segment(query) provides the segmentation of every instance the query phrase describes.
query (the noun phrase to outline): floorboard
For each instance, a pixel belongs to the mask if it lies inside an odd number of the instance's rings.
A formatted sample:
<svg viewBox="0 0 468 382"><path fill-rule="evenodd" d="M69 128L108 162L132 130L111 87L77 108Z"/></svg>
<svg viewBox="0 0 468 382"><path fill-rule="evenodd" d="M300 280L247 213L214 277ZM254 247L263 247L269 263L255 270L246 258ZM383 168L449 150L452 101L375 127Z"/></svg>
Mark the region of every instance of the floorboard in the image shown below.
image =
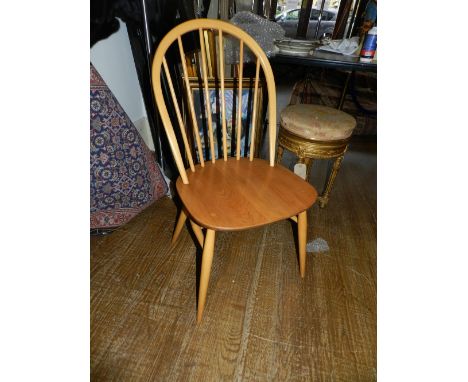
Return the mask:
<svg viewBox="0 0 468 382"><path fill-rule="evenodd" d="M107 236L91 236L91 381L376 381L376 140L358 140L353 142L344 160L328 205L324 210L314 206L309 213L308 240L320 237L327 241L330 251L307 254L306 279L300 279L292 223L285 221L252 230L229 233L217 233L213 265L203 321L196 325L196 301L197 271L202 253L185 227L174 247L169 246L177 211L172 199L166 198L159 200L129 223ZM327 161L315 161L310 180L320 191L327 171ZM294 158L285 154L284 164L292 169Z"/></svg>

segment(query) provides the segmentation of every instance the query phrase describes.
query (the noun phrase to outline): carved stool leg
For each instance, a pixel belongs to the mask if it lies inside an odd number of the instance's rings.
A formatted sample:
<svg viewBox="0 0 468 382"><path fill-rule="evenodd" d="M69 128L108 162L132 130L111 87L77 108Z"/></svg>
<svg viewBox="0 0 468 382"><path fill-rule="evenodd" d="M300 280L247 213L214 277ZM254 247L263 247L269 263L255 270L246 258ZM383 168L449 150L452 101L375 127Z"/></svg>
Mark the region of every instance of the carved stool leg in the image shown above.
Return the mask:
<svg viewBox="0 0 468 382"><path fill-rule="evenodd" d="M307 157L304 160L305 165L306 163L306 179L304 180L308 181L310 174L311 169L313 162L313 158Z"/></svg>
<svg viewBox="0 0 468 382"><path fill-rule="evenodd" d="M304 211L298 214L298 238L299 256L300 274L303 279L305 275L306 258L306 254L307 232L307 211Z"/></svg>
<svg viewBox="0 0 468 382"><path fill-rule="evenodd" d="M344 157L344 154L335 159L332 170L328 179L327 182L325 190L323 194L319 199L319 204L321 208L323 208L327 205L332 187L336 177L341 166L342 161Z"/></svg>
<svg viewBox="0 0 468 382"><path fill-rule="evenodd" d="M278 144L277 151L276 164L280 164L281 160L283 155L284 149L280 144Z"/></svg>
<svg viewBox="0 0 468 382"><path fill-rule="evenodd" d="M305 180L308 181L309 176L311 167L313 162L313 158L303 156L305 157L300 156L298 159L297 163L304 164L305 164L306 168Z"/></svg>

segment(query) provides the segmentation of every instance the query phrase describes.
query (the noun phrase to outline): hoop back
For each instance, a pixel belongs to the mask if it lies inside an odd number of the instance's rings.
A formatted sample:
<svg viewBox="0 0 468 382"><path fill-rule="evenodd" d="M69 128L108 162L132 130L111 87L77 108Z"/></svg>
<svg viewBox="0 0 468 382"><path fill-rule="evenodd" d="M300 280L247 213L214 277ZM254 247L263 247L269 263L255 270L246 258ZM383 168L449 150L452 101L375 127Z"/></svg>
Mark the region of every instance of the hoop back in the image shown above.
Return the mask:
<svg viewBox="0 0 468 382"><path fill-rule="evenodd" d="M255 74L252 116L252 128L250 132L250 147L249 158L253 161L255 138L255 124L261 118L258 114L260 66L262 68L268 94L268 118L269 162L270 166L274 166L276 131L276 92L274 79L271 67L267 57L256 41L243 30L229 23L220 20L210 19L195 19L183 23L171 30L161 41L156 51L152 66L152 81L156 102L181 179L185 185L189 183L181 152L173 126L163 94L161 80L163 70L166 78L185 150L186 155L191 171L195 172L195 166L189 139L181 107L179 103L166 59L166 54L172 45L177 41L183 77L183 81L188 103L188 117L195 128L195 142L198 149L198 159L203 168L206 159L216 162L215 145L209 87L209 77L218 68L221 94L221 124L222 136L223 158L218 160L227 160L227 144L228 136L226 126L225 71L225 57L224 35L239 40L239 63L236 70L238 76L237 81L237 88L238 99L235 131L236 143L235 157L239 161L241 154L242 117L242 92L244 84L244 47L248 48L255 58ZM198 32L201 54L201 72L202 76L206 120L209 145L209 157L205 158L203 154L203 147L198 128L197 117L188 74L193 72L187 66L187 60L182 41L182 36L193 31ZM206 49L216 44L218 57L213 57L216 50ZM218 37L217 44L214 40L213 35ZM206 32L213 31L211 35Z"/></svg>

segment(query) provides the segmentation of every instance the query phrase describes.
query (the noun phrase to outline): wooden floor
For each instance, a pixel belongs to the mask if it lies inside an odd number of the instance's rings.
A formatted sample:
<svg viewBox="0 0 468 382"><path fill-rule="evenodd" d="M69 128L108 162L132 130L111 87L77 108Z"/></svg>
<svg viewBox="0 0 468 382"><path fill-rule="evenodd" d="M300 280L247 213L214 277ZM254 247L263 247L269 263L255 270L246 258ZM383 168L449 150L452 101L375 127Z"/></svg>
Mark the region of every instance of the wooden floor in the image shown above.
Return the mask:
<svg viewBox="0 0 468 382"><path fill-rule="evenodd" d="M217 234L213 264L205 311L201 324L196 325L196 287L200 253L187 229L183 231L175 248L169 247L177 210L170 198L163 198L130 222L110 235L91 238L91 381L376 381L376 142L354 142L346 155L328 206L322 210L314 206L309 213L309 239L320 237L328 242L330 250L322 253L308 253L306 279L300 279L292 223L286 221L247 231ZM314 163L311 182L319 188L326 170L326 163Z"/></svg>

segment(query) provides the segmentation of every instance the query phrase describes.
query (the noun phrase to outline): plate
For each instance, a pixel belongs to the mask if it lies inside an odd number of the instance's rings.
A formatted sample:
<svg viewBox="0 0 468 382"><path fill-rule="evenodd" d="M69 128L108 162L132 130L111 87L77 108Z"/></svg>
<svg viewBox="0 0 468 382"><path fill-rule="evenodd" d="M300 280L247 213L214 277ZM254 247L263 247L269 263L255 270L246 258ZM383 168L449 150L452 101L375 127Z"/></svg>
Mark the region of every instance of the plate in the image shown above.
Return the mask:
<svg viewBox="0 0 468 382"><path fill-rule="evenodd" d="M293 39L286 38L282 39L275 39L274 42L276 44L286 44L298 46L312 46L320 44L321 43L317 40L305 40Z"/></svg>
<svg viewBox="0 0 468 382"><path fill-rule="evenodd" d="M314 50L307 49L309 50L301 51L300 51L292 49L280 49L279 52L281 54L293 55L298 56L308 56Z"/></svg>
<svg viewBox="0 0 468 382"><path fill-rule="evenodd" d="M320 45L319 42L310 40L305 40L283 39L275 40L274 43L279 49L279 53L293 55L304 56L308 56L314 49Z"/></svg>

